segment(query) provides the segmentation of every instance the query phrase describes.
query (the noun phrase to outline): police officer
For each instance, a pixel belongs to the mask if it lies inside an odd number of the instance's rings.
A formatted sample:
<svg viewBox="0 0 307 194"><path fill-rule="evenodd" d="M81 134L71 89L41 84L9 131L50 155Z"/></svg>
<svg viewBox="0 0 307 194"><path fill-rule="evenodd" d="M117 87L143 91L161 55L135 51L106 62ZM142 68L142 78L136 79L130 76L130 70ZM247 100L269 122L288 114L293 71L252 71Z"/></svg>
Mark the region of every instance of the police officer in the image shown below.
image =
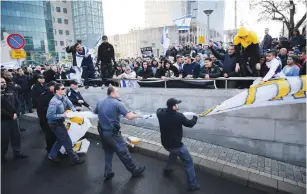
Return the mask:
<svg viewBox="0 0 307 194"><path fill-rule="evenodd" d="M98 66L98 65L101 60L101 69L102 85L102 89L104 88L104 84L106 87L108 84L107 78L112 78L113 74L112 64L111 60L112 61L115 63L115 58L114 49L113 45L108 42L108 39L106 35L102 36L102 41L103 41L99 47L98 48L98 53L96 65Z"/></svg>
<svg viewBox="0 0 307 194"><path fill-rule="evenodd" d="M52 147L56 141L56 137L55 135L49 126L47 120L46 116L50 100L54 97L54 87L56 84L56 82L52 81L45 85L46 90L37 100L37 112L39 119L41 127L42 127L45 134L46 148L47 153L49 153Z"/></svg>
<svg viewBox="0 0 307 194"><path fill-rule="evenodd" d="M91 109L90 105L86 102L85 101L80 92L79 90L78 92L78 84L80 84L76 81L74 80L72 81L71 82L71 87L67 92L67 96L69 99L73 104L76 108L77 110L81 110L82 106L86 106L90 111Z"/></svg>
<svg viewBox="0 0 307 194"><path fill-rule="evenodd" d="M18 123L17 111L18 101L17 96L11 91L7 90L7 86L6 82L4 78L1 78L1 162L2 164L6 162L5 154L7 153L9 141L11 140L11 145L13 149L14 157L20 159L27 158L28 156L20 151L21 143L20 133Z"/></svg>
<svg viewBox="0 0 307 194"><path fill-rule="evenodd" d="M93 112L98 115L99 120L98 125L98 130L100 134L103 147L105 154L105 171L104 176L105 180L113 179L114 173L112 170L112 161L113 153L115 152L125 166L127 170L131 173L133 177L139 176L145 171L145 166L137 167L133 162L125 141L121 135L120 128L120 115L124 116L126 119L130 120L141 117L141 115L132 113L133 112L128 111L124 104L119 100L120 95L118 88L112 86L108 88L107 93L108 96L105 99L98 102Z"/></svg>
<svg viewBox="0 0 307 194"><path fill-rule="evenodd" d="M177 112L179 109L179 105L181 101L173 98L167 99L167 108L159 108L157 111L157 115L160 127L161 138L161 142L163 146L166 150L170 152L168 162L163 170L165 175L169 175L173 170L172 165L176 162L177 156L181 159L184 164L184 168L187 175L188 191L193 191L201 189L199 185L196 181L195 171L192 158L186 146L182 142L183 130L182 126L189 127L193 127L196 123L198 118L195 114L191 120L187 119L182 113Z"/></svg>
<svg viewBox="0 0 307 194"><path fill-rule="evenodd" d="M57 140L49 153L48 158L53 161L55 162L59 162L57 155L61 147L64 146L65 149L68 155L70 160L70 164L79 164L84 163L85 159L79 159L78 155L77 154L73 152L72 143L72 142L64 125L64 121L67 116L66 110L69 109L73 111L77 110L76 109L71 102L65 95L65 88L63 84L56 84L54 88L55 94L55 96L50 100L49 105L46 116L49 125L52 130L56 136Z"/></svg>

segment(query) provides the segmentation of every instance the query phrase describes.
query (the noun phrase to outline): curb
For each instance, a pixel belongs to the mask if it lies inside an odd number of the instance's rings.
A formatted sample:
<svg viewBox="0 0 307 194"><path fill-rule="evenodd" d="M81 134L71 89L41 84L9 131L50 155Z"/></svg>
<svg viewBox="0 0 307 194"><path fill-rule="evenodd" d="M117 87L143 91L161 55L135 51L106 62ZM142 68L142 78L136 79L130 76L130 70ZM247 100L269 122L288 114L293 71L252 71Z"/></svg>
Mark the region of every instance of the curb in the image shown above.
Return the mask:
<svg viewBox="0 0 307 194"><path fill-rule="evenodd" d="M268 193L275 194L306 194L306 184L297 184L297 182L292 181L288 181L278 176L273 177L269 174L265 173L249 168L242 167L235 164L199 154L198 153L190 152L193 159L195 170L198 172L209 174L240 184L263 191ZM141 143L137 145L130 149L130 151L139 153L159 160L166 161L168 157L169 152L164 149L161 144L143 139L141 139ZM92 127L86 134L87 138L96 140L100 141L99 135L96 129ZM34 115L24 115L20 118L23 120L32 121L36 121L39 119ZM131 135L125 134L121 135L126 138Z"/></svg>

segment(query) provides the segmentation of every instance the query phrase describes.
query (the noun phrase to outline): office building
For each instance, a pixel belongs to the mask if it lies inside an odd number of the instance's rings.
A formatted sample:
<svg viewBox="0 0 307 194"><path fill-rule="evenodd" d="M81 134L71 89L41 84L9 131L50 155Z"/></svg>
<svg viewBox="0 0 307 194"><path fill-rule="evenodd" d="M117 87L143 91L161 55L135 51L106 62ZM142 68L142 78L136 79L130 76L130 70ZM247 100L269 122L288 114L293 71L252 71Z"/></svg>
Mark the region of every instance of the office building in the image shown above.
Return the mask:
<svg viewBox="0 0 307 194"><path fill-rule="evenodd" d="M130 31L129 33L110 36L108 38L110 43L113 44L117 57L117 58L136 57L141 56L141 48L146 47L152 47L154 56L157 57L164 54L164 49L160 43L161 42L161 38L163 27L154 27L156 28L135 29ZM179 34L175 25L167 27L171 44L174 43L177 45L179 44Z"/></svg>
<svg viewBox="0 0 307 194"><path fill-rule="evenodd" d="M94 0L96 1L72 1L72 6L73 26L75 34L75 40L82 40L82 44L90 48L94 46L96 42L99 37L100 36L104 34L104 27L103 10L102 1L98 1ZM119 25L121 24L117 24L115 25Z"/></svg>
<svg viewBox="0 0 307 194"><path fill-rule="evenodd" d="M73 23L72 16L71 1L65 1L59 0L57 1L50 1L51 3L51 8L53 27L54 38L55 50L57 52L59 60L63 59L64 58L70 58L71 54L66 53L64 48L69 45L71 45L75 43L74 36Z"/></svg>
<svg viewBox="0 0 307 194"><path fill-rule="evenodd" d="M18 33L24 36L26 43L24 48L27 54L26 63L33 64L41 64L47 60L52 61L57 55L55 50L52 19L50 6L51 6L49 1L1 1L1 37L3 40L3 33L6 32L10 34L13 33Z"/></svg>
<svg viewBox="0 0 307 194"><path fill-rule="evenodd" d="M192 17L191 26L189 31L181 31L180 36L180 43L188 42L192 42L197 43L198 37L201 36L209 37L209 33L207 23L207 15L202 11L210 9L214 11L210 16L210 38L217 40L222 40L223 38L224 26L225 0L177 0L173 1L167 0L145 0L145 27L148 28L174 25L174 20L183 16L191 15Z"/></svg>

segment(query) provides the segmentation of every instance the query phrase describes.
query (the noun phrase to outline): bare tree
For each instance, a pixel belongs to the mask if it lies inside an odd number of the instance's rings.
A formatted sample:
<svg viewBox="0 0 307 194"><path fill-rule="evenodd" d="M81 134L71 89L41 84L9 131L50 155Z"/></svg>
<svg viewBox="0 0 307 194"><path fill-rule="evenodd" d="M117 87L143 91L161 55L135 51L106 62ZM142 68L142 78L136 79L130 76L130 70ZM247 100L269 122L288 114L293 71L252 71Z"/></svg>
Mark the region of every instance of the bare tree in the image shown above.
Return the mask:
<svg viewBox="0 0 307 194"><path fill-rule="evenodd" d="M295 23L296 10L296 6L302 6L306 7L307 3L307 0L277 0L279 1L271 0L250 0L250 4L252 8L259 10L260 10L258 21L269 20L275 20L283 22L286 26L289 32L289 37L293 34L291 33L293 29L298 28L303 24L306 19L306 10L304 15L299 19L297 23Z"/></svg>

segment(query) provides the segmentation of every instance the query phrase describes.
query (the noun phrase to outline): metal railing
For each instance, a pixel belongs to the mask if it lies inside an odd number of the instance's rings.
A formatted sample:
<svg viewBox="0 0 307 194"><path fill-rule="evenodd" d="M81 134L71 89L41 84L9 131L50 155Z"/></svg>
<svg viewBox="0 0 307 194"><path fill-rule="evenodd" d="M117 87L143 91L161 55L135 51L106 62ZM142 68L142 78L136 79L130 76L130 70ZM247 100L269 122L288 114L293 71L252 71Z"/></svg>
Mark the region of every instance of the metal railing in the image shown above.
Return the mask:
<svg viewBox="0 0 307 194"><path fill-rule="evenodd" d="M167 88L167 82L171 80L177 80L187 82L199 82L203 83L208 82L213 82L213 85L215 89L218 89L216 85L216 81L225 81L225 89L228 89L228 81L245 81L243 80L249 81L253 81L259 78L260 77L232 77L228 78L220 77L218 78L213 78L209 80L205 80L202 78L168 78L164 79L158 78L150 78L139 80L141 79L126 79L112 78L108 78L108 80L113 81L118 81L119 85L121 80L134 80L138 82L139 83L155 83L164 82L164 87ZM63 83L72 81L74 79L57 79L58 82ZM89 82L101 82L101 79L89 79Z"/></svg>

